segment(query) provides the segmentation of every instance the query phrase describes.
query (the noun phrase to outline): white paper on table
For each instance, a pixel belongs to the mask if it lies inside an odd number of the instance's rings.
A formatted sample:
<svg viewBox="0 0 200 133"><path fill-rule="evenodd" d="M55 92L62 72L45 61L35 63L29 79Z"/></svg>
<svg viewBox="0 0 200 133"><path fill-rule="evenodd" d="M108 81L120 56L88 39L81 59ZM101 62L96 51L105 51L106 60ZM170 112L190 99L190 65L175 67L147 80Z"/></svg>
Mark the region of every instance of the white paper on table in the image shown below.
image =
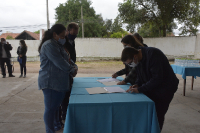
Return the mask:
<svg viewBox="0 0 200 133"><path fill-rule="evenodd" d="M105 82L120 82L118 79L114 78L110 78L106 79L96 80L102 83Z"/></svg>
<svg viewBox="0 0 200 133"><path fill-rule="evenodd" d="M110 86L117 85L118 82L102 82L102 84L104 84L106 86Z"/></svg>
<svg viewBox="0 0 200 133"><path fill-rule="evenodd" d="M106 91L107 89L108 93L122 93L127 92L120 87L104 87Z"/></svg>
<svg viewBox="0 0 200 133"><path fill-rule="evenodd" d="M96 94L107 93L109 92L102 87L95 87L93 88L85 88L89 94Z"/></svg>

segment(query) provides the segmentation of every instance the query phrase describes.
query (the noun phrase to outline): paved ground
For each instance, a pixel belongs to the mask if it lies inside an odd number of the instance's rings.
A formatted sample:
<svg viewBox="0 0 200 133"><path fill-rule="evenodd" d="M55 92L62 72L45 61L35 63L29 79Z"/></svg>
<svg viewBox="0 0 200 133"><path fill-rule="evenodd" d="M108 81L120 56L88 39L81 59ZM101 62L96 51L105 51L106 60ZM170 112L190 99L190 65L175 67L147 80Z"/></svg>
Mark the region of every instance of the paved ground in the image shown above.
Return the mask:
<svg viewBox="0 0 200 133"><path fill-rule="evenodd" d="M6 78L4 79L0 78L0 133L45 133L43 118L43 114L44 108L42 91L38 91L37 82L38 73L29 73L26 78ZM200 79L199 77L195 80L194 85L194 90L190 90L191 84L191 79L189 76L187 79L187 84L186 97L182 96L183 86L183 81L180 75L177 75L180 80L179 89L178 89L168 111L162 133L200 133ZM112 73L105 72L100 74L78 74L78 77L97 77L95 76L101 77L110 76ZM19 76L19 73L13 73L17 76Z"/></svg>

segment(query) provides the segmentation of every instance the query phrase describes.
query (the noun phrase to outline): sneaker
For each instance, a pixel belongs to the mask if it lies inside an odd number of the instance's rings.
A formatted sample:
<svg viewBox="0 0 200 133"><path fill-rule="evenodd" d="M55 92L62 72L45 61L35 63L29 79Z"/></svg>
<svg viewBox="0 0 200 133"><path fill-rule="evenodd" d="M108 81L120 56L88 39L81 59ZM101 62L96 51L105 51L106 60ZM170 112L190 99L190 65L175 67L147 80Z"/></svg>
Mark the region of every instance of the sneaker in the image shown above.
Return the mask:
<svg viewBox="0 0 200 133"><path fill-rule="evenodd" d="M9 75L9 77L16 77L13 75Z"/></svg>
<svg viewBox="0 0 200 133"><path fill-rule="evenodd" d="M4 74L2 78L6 78L6 74L5 76Z"/></svg>
<svg viewBox="0 0 200 133"><path fill-rule="evenodd" d="M22 78L23 75L20 75L19 78Z"/></svg>
<svg viewBox="0 0 200 133"><path fill-rule="evenodd" d="M24 75L23 78L26 78L26 75Z"/></svg>

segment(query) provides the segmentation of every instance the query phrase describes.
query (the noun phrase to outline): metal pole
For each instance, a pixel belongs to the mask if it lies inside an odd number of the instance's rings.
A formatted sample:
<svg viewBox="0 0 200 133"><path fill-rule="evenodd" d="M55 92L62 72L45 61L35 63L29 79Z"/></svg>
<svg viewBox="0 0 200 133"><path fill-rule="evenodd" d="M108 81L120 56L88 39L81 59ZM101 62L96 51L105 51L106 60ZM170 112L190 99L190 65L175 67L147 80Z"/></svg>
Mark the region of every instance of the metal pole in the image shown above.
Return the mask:
<svg viewBox="0 0 200 133"><path fill-rule="evenodd" d="M46 0L46 4L47 16L47 29L51 28L50 27L49 22L49 17L48 4L48 0Z"/></svg>
<svg viewBox="0 0 200 133"><path fill-rule="evenodd" d="M81 14L82 26L82 38L84 38L84 25L83 20L83 16L82 5L81 8Z"/></svg>

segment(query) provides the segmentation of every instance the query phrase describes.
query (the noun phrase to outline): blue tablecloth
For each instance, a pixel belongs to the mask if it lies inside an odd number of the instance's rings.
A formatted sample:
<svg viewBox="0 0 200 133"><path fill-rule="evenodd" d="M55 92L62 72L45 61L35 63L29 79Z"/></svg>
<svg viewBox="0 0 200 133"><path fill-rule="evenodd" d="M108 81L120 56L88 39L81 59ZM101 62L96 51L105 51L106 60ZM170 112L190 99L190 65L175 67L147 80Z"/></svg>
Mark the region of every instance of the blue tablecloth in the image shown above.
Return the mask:
<svg viewBox="0 0 200 133"><path fill-rule="evenodd" d="M182 78L185 79L186 79L186 76L194 76L196 79L196 76L200 76L200 67L190 67L182 66L174 65L175 64L171 65L172 69L173 69L174 73L182 75Z"/></svg>
<svg viewBox="0 0 200 133"><path fill-rule="evenodd" d="M99 78L75 78L74 83L72 90L65 123L64 133L158 133L160 132L158 123L156 113L154 102L147 97L143 94L118 93L106 94L101 94L89 95L84 87L80 87L82 83L86 87L85 81L90 87L98 87L100 83L95 81ZM123 85L125 86L119 86L126 91L130 85ZM123 78L118 78L121 80Z"/></svg>

